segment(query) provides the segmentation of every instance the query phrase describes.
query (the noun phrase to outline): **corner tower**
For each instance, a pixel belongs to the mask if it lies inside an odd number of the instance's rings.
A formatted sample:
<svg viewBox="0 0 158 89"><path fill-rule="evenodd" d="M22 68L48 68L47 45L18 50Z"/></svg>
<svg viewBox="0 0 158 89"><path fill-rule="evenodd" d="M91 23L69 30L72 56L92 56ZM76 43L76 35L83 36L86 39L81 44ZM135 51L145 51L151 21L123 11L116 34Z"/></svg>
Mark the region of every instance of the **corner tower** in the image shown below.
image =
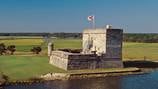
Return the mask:
<svg viewBox="0 0 158 89"><path fill-rule="evenodd" d="M96 30L90 29L84 30L83 35L83 40L82 38L83 42L82 44L83 48L83 54L91 54L95 53L100 56L103 56L104 58L113 59L117 59L121 60L122 58L122 46L123 34L123 30L121 29L107 29L103 28L105 29L94 29Z"/></svg>

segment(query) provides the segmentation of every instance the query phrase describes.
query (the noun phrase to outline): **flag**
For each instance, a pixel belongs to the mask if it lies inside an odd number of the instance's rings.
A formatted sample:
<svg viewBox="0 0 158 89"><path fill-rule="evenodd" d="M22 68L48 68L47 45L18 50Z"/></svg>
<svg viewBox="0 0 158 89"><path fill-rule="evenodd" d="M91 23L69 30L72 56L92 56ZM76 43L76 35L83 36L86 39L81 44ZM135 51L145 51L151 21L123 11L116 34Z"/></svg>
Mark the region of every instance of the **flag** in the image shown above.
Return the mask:
<svg viewBox="0 0 158 89"><path fill-rule="evenodd" d="M87 21L93 21L94 20L94 16L92 15L90 17L89 15L87 19L89 20Z"/></svg>

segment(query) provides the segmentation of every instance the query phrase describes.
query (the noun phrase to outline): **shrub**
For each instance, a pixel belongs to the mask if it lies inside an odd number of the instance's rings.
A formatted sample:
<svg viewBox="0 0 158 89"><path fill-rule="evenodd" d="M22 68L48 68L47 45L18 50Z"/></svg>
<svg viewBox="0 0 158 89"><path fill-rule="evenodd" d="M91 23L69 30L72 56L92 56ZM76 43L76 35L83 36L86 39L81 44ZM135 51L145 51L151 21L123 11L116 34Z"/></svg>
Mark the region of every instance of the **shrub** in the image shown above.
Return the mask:
<svg viewBox="0 0 158 89"><path fill-rule="evenodd" d="M38 47L34 47L31 49L31 53L32 52L36 54L39 54L42 50L42 48L37 46Z"/></svg>
<svg viewBox="0 0 158 89"><path fill-rule="evenodd" d="M0 43L0 55L3 55L3 53L6 53L6 47L4 43Z"/></svg>
<svg viewBox="0 0 158 89"><path fill-rule="evenodd" d="M15 45L11 45L7 47L7 50L11 52L10 53L12 56L16 50L16 46Z"/></svg>

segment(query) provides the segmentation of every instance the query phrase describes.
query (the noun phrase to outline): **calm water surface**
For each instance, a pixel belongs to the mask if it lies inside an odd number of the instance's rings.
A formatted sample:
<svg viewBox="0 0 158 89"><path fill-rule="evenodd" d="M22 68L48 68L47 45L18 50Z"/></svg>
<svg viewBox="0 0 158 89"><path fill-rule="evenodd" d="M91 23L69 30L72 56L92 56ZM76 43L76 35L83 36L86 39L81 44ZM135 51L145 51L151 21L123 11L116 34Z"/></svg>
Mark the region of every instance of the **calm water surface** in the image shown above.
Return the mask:
<svg viewBox="0 0 158 89"><path fill-rule="evenodd" d="M17 85L5 86L4 89L158 89L158 71L156 71L149 74L139 75L122 76L116 77L110 77L102 78L88 79L74 80L60 81L52 81L43 83L39 83L28 85Z"/></svg>

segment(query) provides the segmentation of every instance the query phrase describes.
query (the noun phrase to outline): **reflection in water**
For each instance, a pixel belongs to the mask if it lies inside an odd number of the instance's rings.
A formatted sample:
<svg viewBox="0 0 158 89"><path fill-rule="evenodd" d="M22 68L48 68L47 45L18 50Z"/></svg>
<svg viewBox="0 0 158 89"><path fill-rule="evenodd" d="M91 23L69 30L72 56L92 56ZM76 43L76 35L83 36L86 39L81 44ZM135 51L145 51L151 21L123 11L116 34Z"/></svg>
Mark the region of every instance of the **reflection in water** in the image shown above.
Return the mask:
<svg viewBox="0 0 158 89"><path fill-rule="evenodd" d="M106 78L101 78L93 79L89 79L75 80L65 81L59 82L61 81L56 82L58 81L51 82L48 82L44 85L46 85L48 89L121 89L121 86L119 77L110 77Z"/></svg>
<svg viewBox="0 0 158 89"><path fill-rule="evenodd" d="M39 83L28 85L15 85L5 86L4 89L158 89L158 70L157 72L149 73L151 74L139 75L124 76L116 77L108 77L102 78L86 79L69 80L61 81L51 81L43 83Z"/></svg>

